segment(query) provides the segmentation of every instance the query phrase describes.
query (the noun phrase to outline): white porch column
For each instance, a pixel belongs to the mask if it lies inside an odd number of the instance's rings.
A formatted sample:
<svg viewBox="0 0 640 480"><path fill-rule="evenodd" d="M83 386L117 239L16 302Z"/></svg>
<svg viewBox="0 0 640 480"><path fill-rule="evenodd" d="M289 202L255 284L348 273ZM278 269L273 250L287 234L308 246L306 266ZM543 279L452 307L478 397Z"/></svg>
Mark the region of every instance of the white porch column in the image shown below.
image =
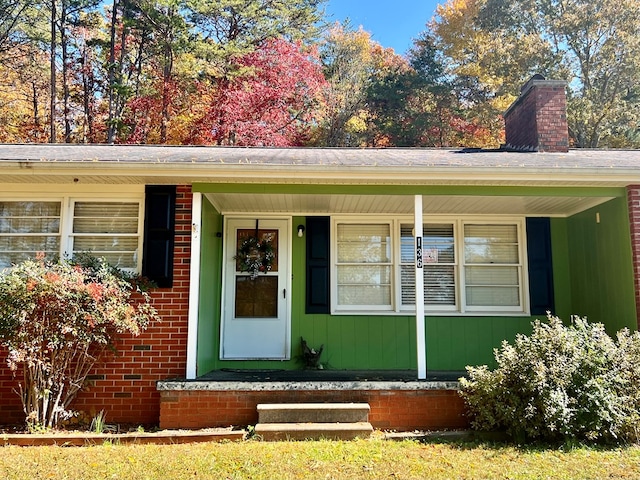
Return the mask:
<svg viewBox="0 0 640 480"><path fill-rule="evenodd" d="M199 304L199 292L201 240L202 200L202 194L199 192L194 192L192 199L192 221L191 244L189 292L188 323L186 379L196 379L197 353L198 314Z"/></svg>
<svg viewBox="0 0 640 480"><path fill-rule="evenodd" d="M416 321L417 355L418 377L421 380L426 379L427 374L426 355L425 323L424 294L423 259L423 200L422 195L415 195L414 200L414 225L415 247L415 299Z"/></svg>

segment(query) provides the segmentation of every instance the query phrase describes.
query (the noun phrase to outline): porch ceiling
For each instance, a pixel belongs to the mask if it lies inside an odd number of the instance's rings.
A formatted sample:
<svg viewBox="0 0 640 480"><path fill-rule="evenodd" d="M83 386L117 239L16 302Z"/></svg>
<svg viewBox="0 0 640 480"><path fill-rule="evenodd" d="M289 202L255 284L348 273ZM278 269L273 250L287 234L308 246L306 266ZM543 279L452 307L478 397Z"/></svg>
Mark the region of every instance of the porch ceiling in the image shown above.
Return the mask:
<svg viewBox="0 0 640 480"><path fill-rule="evenodd" d="M224 214L275 213L304 215L339 214L378 214L413 215L414 195L387 195L283 194L206 193L205 195L218 211ZM485 214L496 215L569 216L608 201L614 197L529 196L472 196L450 195L428 195L423 198L423 210L424 214L479 215Z"/></svg>

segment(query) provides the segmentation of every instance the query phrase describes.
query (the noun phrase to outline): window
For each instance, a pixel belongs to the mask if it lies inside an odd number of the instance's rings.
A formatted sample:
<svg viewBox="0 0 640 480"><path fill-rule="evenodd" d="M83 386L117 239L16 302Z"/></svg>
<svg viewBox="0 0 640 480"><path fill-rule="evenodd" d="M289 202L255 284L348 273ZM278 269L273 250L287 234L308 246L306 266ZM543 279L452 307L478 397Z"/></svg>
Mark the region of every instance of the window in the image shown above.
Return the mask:
<svg viewBox="0 0 640 480"><path fill-rule="evenodd" d="M454 226L451 222L441 224L427 224L423 226L423 264L425 305L434 305L443 310L454 310L457 304L456 285L456 257L454 235ZM402 305L411 307L415 306L414 261L414 244L413 225L401 224L401 243L402 247L401 260L401 285Z"/></svg>
<svg viewBox="0 0 640 480"><path fill-rule="evenodd" d="M524 219L492 221L469 219L453 219L444 221L425 222L423 226L423 264L425 309L429 312L472 314L502 313L507 314L525 314L528 306L525 290ZM413 222L396 218L386 223L355 223L345 219L334 219L334 269L336 290L332 307L334 313L358 311L362 313L379 310L394 312L411 311L416 307Z"/></svg>
<svg viewBox="0 0 640 480"><path fill-rule="evenodd" d="M464 271L466 304L470 307L517 307L521 306L520 285L520 270L518 233L516 225L468 225L464 225Z"/></svg>
<svg viewBox="0 0 640 480"><path fill-rule="evenodd" d="M107 262L124 269L137 270L140 237L139 230L139 202L113 202L75 201L73 205L73 215L72 244L71 253L90 252L95 256L105 258Z"/></svg>
<svg viewBox="0 0 640 480"><path fill-rule="evenodd" d="M392 276L393 272L391 234L391 225L387 223L377 224L341 224L337 224L336 235L337 248L336 273L337 280L336 285L337 292L334 297L339 308L349 310L367 307L371 310L390 310L392 305Z"/></svg>
<svg viewBox="0 0 640 480"><path fill-rule="evenodd" d="M48 259L60 254L61 210L61 203L53 201L0 201L0 269L6 268L30 258L34 258L38 252L42 252Z"/></svg>
<svg viewBox="0 0 640 480"><path fill-rule="evenodd" d="M26 259L42 254L48 259L69 256L81 252L90 252L94 255L106 258L108 262L126 270L139 271L142 238L141 217L142 199L128 199L124 201L108 201L104 200L60 198L56 200L30 201L22 200L0 201L0 269L7 268Z"/></svg>

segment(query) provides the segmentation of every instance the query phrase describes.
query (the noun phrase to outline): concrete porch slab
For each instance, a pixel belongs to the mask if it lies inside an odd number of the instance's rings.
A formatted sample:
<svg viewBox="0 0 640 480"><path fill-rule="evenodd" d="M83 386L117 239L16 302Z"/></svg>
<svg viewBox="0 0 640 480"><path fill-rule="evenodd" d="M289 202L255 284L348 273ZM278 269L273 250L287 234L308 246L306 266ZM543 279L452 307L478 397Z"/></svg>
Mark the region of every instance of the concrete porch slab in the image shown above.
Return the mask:
<svg viewBox="0 0 640 480"><path fill-rule="evenodd" d="M159 391L181 390L186 391L228 390L239 391L280 391L284 390L297 391L332 390L458 390L460 377L466 374L462 371L429 371L426 380L417 380L417 372L409 370L263 370L224 369L210 372L194 380L180 379L171 379L158 382L157 387Z"/></svg>

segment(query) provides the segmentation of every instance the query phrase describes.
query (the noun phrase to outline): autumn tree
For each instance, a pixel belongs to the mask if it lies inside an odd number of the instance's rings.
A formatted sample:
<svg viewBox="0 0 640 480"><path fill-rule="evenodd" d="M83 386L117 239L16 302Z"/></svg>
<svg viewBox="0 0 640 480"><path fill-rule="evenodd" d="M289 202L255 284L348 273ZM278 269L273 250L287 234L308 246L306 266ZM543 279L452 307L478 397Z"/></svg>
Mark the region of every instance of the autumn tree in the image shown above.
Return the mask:
<svg viewBox="0 0 640 480"><path fill-rule="evenodd" d="M20 37L20 31L19 26L30 6L31 2L24 0L0 0L0 56L15 45L18 41L18 37Z"/></svg>
<svg viewBox="0 0 640 480"><path fill-rule="evenodd" d="M449 144L444 138L446 130L442 125L448 121L442 119L443 105L448 104L452 101L451 92L444 74L444 69L430 39L425 35L417 40L407 56L408 61L393 61L389 58L378 67L380 74L376 76L367 89L367 103L371 113L373 135L368 142L373 145L414 146L441 146Z"/></svg>
<svg viewBox="0 0 640 480"><path fill-rule="evenodd" d="M360 28L354 31L348 23L342 25L335 23L325 34L320 43L320 53L325 77L329 84L325 97L324 112L323 118L317 130L315 142L324 146L360 146L366 143L366 135L369 119L367 108L367 90L377 74L377 58L384 53L382 47L371 39L371 34Z"/></svg>
<svg viewBox="0 0 640 480"><path fill-rule="evenodd" d="M222 71L228 71L234 64L228 60L249 53L271 39L282 38L292 42L314 38L318 30L317 26L322 19L323 13L321 7L327 0L219 0L214 2L207 0L189 0L186 6L189 21L195 26L203 41L199 46L200 50L199 54L204 55L210 61L215 62Z"/></svg>
<svg viewBox="0 0 640 480"><path fill-rule="evenodd" d="M0 142L7 143L47 142L48 94L47 55L26 46L16 46L7 52L12 58L11 62L0 63Z"/></svg>
<svg viewBox="0 0 640 480"><path fill-rule="evenodd" d="M206 100L224 92L240 93L238 77L257 88L252 98L268 95L257 80L268 68L246 63L253 55L261 55L290 43L305 52L301 57L310 58L306 53L321 24L323 0L226 0L215 2L199 0L116 0L105 2L94 0L38 0L28 3L18 0L0 0L0 137L9 141L44 141L43 128L48 130L48 141L179 143L200 136L195 125L210 106ZM296 84L280 97L292 96L282 103L298 133L308 130L301 124L318 101L316 93L303 94ZM284 77L302 75L301 86L311 79L293 63L285 66L291 54L283 50L283 58L276 70ZM249 123L261 115L256 105L246 108ZM298 106L293 98L307 98L308 104ZM303 70L310 65L304 61L299 65ZM318 84L323 79L317 78L310 83Z"/></svg>
<svg viewBox="0 0 640 480"><path fill-rule="evenodd" d="M630 112L637 111L639 91L636 86L640 63L640 39L637 19L640 14L640 3L635 0L605 0L598 2L587 0L449 0L445 5L438 7L437 16L430 26L450 64L451 75L468 80L476 95L483 97L477 104L492 105L496 112L517 96L520 86L535 72L550 78L566 79L568 83L568 118L571 140L577 148L624 143L622 137L632 138L639 118Z"/></svg>
<svg viewBox="0 0 640 480"><path fill-rule="evenodd" d="M206 102L199 118L194 122L189 142L194 143L225 145L288 146L302 145L307 139L312 124L317 121L318 107L322 92L326 85L317 56L313 51L308 51L302 45L280 39L266 41L260 48L239 58L237 62L245 73L230 80L206 86L199 92Z"/></svg>
<svg viewBox="0 0 640 480"><path fill-rule="evenodd" d="M73 140L72 136L75 132L80 111L72 103L72 87L74 83L72 77L77 71L76 67L82 60L87 58L86 53L76 50L77 45L75 35L86 29L91 21L88 20L99 3L99 0L60 0L56 19L56 30L59 37L61 70L60 75L62 91L62 107L63 141L68 144Z"/></svg>

